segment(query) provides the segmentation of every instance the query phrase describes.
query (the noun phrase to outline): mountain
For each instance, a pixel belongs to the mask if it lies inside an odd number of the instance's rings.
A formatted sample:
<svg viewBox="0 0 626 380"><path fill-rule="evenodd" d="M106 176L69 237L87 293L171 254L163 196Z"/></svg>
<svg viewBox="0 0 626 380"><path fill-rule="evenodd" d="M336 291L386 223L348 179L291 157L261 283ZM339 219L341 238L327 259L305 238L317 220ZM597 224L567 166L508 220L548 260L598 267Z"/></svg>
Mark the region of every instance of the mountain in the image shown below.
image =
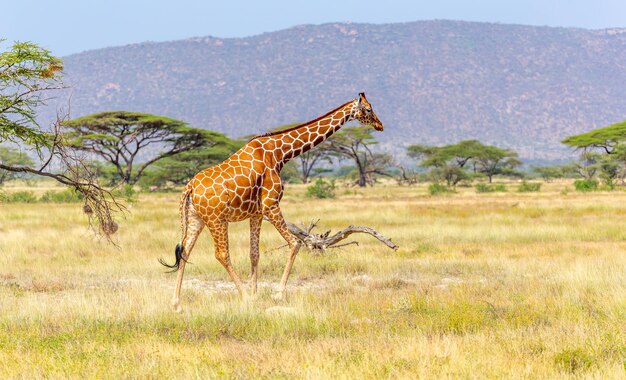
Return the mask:
<svg viewBox="0 0 626 380"><path fill-rule="evenodd" d="M234 137L265 132L279 125L313 119L357 96L363 90L387 129L378 136L381 149L400 155L408 144L446 144L468 138L512 148L528 159L555 160L572 153L559 142L565 137L626 119L626 29L591 30L451 21L421 21L408 23L379 25L342 23L301 26L251 37L226 39L206 37L159 43L150 42L90 51L65 57L65 83L72 87L71 108L73 118L98 111L120 109L161 114L187 121L193 126L219 131ZM61 97L54 106L62 105L68 99Z"/></svg>

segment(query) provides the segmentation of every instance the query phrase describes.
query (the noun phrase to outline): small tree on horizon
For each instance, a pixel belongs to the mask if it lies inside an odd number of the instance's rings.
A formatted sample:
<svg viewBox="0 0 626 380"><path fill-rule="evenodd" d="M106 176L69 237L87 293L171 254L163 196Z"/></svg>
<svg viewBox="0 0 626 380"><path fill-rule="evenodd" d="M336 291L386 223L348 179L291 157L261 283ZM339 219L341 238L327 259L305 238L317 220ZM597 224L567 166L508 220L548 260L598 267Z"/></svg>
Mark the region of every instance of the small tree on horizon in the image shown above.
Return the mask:
<svg viewBox="0 0 626 380"><path fill-rule="evenodd" d="M576 163L571 163L569 164L560 165L544 166L532 166L531 168L532 172L542 178L546 182L550 182L556 179L566 178L570 178L576 176Z"/></svg>
<svg viewBox="0 0 626 380"><path fill-rule="evenodd" d="M521 163L516 152L508 149L499 148L494 146L483 146L478 153L473 159L475 163L475 170L487 176L489 183L492 183L493 176L498 175L520 176L521 174L514 169L521 165Z"/></svg>
<svg viewBox="0 0 626 380"><path fill-rule="evenodd" d="M330 144L330 150L334 151L339 156L354 161L358 172L358 178L356 182L360 187L365 187L368 183L372 184L374 182L369 179L368 175L374 174L372 172L368 173L368 168L372 168L372 162L376 159L370 149L371 146L378 143L371 133L374 129L369 126L362 126L358 127L345 127L331 136L328 140Z"/></svg>

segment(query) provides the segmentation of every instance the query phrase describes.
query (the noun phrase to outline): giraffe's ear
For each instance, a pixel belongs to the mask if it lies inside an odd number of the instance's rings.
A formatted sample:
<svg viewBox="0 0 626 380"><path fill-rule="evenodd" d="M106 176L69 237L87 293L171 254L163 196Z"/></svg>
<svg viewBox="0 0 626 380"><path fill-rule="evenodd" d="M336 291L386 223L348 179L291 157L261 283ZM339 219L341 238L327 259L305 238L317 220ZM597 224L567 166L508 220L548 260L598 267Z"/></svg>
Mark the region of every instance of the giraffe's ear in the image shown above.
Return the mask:
<svg viewBox="0 0 626 380"><path fill-rule="evenodd" d="M363 103L364 93L359 93L359 96L357 100L357 106L358 108L362 108L363 107Z"/></svg>

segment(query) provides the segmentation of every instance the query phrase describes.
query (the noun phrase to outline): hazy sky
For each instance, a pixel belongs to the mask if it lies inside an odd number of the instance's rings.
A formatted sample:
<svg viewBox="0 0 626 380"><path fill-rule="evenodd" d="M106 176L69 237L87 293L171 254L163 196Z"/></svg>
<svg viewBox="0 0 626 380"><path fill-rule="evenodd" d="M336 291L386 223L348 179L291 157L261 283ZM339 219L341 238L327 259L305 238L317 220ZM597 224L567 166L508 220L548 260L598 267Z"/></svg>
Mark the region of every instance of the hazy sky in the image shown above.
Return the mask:
<svg viewBox="0 0 626 380"><path fill-rule="evenodd" d="M33 41L51 50L55 55L62 56L87 50L147 41L175 40L195 36L242 37L279 30L301 24L319 24L332 22L388 23L440 19L590 28L626 27L626 0L391 0L313 0L309 1L287 0L224 0L220 1L178 0L1 0L0 37L9 40L2 45L3 51L12 40Z"/></svg>

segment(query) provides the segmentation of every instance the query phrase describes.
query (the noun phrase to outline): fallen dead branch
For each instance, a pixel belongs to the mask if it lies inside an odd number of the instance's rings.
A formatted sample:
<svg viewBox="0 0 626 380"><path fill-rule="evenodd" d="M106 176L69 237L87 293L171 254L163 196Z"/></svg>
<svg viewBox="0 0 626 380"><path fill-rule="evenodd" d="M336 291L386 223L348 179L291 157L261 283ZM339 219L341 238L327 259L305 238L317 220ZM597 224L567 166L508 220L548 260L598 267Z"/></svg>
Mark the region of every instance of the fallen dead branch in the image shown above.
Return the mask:
<svg viewBox="0 0 626 380"><path fill-rule="evenodd" d="M337 248L353 244L358 245L358 242L355 241L340 243L349 236L355 233L363 233L368 234L374 237L391 249L396 250L400 248L388 238L382 235L372 228L365 226L355 226L351 225L330 236L331 231L329 230L321 234L310 233L316 226L319 220L312 222L307 226L300 226L287 222L287 226L290 232L297 238L308 248L314 251L320 251L323 253L328 249Z"/></svg>

